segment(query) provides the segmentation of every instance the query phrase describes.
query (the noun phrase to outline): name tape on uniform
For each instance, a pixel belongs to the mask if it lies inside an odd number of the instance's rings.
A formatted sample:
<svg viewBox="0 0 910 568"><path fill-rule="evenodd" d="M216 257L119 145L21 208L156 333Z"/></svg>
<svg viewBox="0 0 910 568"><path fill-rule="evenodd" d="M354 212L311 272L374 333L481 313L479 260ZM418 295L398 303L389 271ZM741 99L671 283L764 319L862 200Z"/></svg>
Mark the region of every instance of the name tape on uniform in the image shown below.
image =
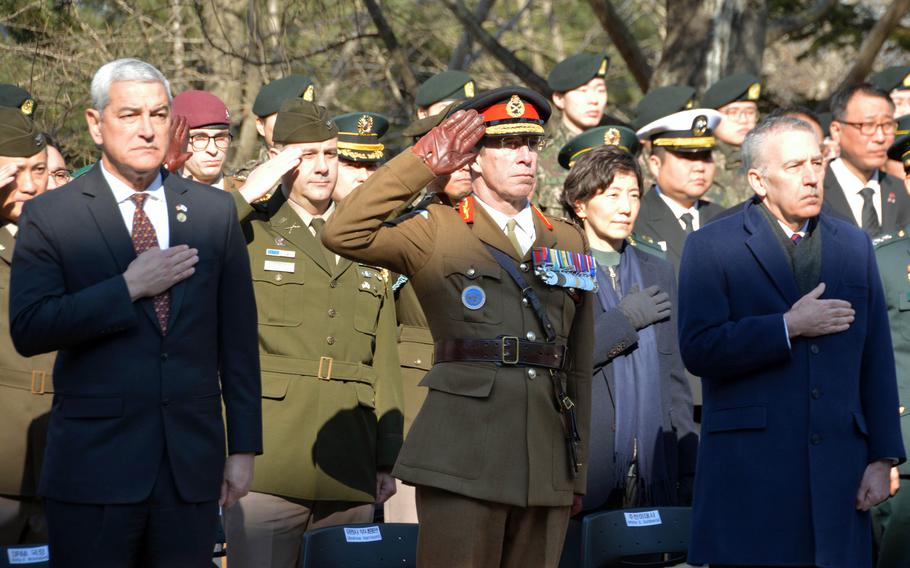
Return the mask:
<svg viewBox="0 0 910 568"><path fill-rule="evenodd" d="M295 263L291 262L284 262L280 261L266 260L264 264L264 270L269 271L275 271L292 273L295 272Z"/></svg>
<svg viewBox="0 0 910 568"><path fill-rule="evenodd" d="M631 512L625 512L624 514L627 527L635 527L659 525L663 523L658 510L651 510L653 511Z"/></svg>
<svg viewBox="0 0 910 568"><path fill-rule="evenodd" d="M266 256L271 256L287 258L296 258L296 251L290 250L285 250L268 248L266 251Z"/></svg>
<svg viewBox="0 0 910 568"><path fill-rule="evenodd" d="M346 541L350 543L355 542L366 542L381 541L382 537L379 526L371 526L367 527L345 527L344 529Z"/></svg>
<svg viewBox="0 0 910 568"><path fill-rule="evenodd" d="M7 550L8 558L9 565L23 565L43 563L49 562L49 549L47 545L24 548L11 548Z"/></svg>

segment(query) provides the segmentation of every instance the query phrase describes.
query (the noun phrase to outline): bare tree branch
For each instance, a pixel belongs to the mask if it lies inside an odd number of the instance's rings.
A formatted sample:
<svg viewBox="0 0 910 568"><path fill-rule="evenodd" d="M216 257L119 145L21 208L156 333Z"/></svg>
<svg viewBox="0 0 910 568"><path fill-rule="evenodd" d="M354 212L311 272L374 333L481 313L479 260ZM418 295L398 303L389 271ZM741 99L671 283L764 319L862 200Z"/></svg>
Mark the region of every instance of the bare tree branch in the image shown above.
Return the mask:
<svg viewBox="0 0 910 568"><path fill-rule="evenodd" d="M405 88L413 99L416 92L418 84L409 63L408 58L401 47L394 32L386 19L381 9L375 0L363 0L364 3L373 21L377 28L382 39L399 69L398 70L404 83Z"/></svg>
<svg viewBox="0 0 910 568"><path fill-rule="evenodd" d="M838 0L816 0L813 4L804 10L791 16L782 18L769 23L766 38L766 44L770 44L775 42L787 35L801 30L804 28L821 20L838 4Z"/></svg>
<svg viewBox="0 0 910 568"><path fill-rule="evenodd" d="M450 58L449 65L449 69L466 69L471 58L472 46L471 34L466 31L462 34ZM485 21L496 0L480 0L473 13L476 20L480 23Z"/></svg>
<svg viewBox="0 0 910 568"><path fill-rule="evenodd" d="M876 57L885 41L893 29L899 25L900 21L910 10L910 0L893 0L891 4L867 35L855 59L855 63L840 84L838 89L861 82L869 73Z"/></svg>
<svg viewBox="0 0 910 568"><path fill-rule="evenodd" d="M613 42L636 81L642 92L647 92L653 71L639 45L637 41L615 8L610 0L587 0L600 22L604 30Z"/></svg>

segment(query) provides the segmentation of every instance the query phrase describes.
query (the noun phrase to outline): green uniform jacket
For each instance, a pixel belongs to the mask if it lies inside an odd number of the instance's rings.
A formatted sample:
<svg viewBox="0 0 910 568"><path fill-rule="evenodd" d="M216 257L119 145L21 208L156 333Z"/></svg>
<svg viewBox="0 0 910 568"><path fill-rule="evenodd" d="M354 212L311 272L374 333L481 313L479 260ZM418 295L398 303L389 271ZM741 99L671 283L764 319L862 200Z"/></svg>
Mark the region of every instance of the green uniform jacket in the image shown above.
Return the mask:
<svg viewBox="0 0 910 568"><path fill-rule="evenodd" d="M727 209L743 202L754 194L746 179L745 174L742 169L741 149L718 140L713 155L716 166L715 176L712 184L704 198Z"/></svg>
<svg viewBox="0 0 910 568"><path fill-rule="evenodd" d="M561 202L564 182L568 172L559 165L558 160L559 151L575 135L566 128L558 116L548 122L547 137L547 147L539 153L537 168L537 182L533 202L547 215L561 219L566 217Z"/></svg>
<svg viewBox="0 0 910 568"><path fill-rule="evenodd" d="M55 353L48 353L29 358L22 357L14 348L9 331L9 289L11 264L15 240L5 227L0 226L0 307L0 314L3 324L0 336L0 412L3 416L0 431L0 495L36 497L41 464L43 459L49 413L52 401L52 373Z"/></svg>
<svg viewBox="0 0 910 568"><path fill-rule="evenodd" d="M263 405L264 453L258 457L252 490L299 499L374 502L377 469L391 469L402 443L401 382L396 346L395 308L386 274L378 268L342 259L330 269L324 248L291 207L280 190L267 202L250 207L237 192L234 196L248 246L257 305Z"/></svg>
<svg viewBox="0 0 910 568"><path fill-rule="evenodd" d="M517 506L566 506L572 503L573 493L584 494L586 453L590 423L590 401L593 345L592 296L582 293L577 305L565 288L550 287L528 272L528 281L541 299L557 334L557 342L568 345L566 381L568 395L575 401L580 435L582 470L575 480L570 475L562 419L554 402L553 387L547 369L465 361L436 363L421 383L430 390L404 444L393 474L407 483L435 487L470 497ZM408 275L426 314L434 339L493 339L503 336L544 339L545 335L532 309L523 305L520 289L484 247L484 242L510 254L516 264L530 265L530 253L520 260L506 237L479 205L474 208L472 224L447 205L431 204L425 212L393 226L383 224L389 213L432 180L433 174L411 151L405 151L385 165L338 207L321 236L330 249ZM561 221L548 222L535 215L536 246L583 252L585 243L577 227ZM475 310L463 305L462 292L471 286L482 288L486 300Z"/></svg>
<svg viewBox="0 0 910 568"><path fill-rule="evenodd" d="M422 309L412 284L408 281L395 291L397 316L399 325L398 350L401 367L404 401L404 432L407 433L426 397L427 389L419 385L432 366L433 358L433 340L426 317Z"/></svg>

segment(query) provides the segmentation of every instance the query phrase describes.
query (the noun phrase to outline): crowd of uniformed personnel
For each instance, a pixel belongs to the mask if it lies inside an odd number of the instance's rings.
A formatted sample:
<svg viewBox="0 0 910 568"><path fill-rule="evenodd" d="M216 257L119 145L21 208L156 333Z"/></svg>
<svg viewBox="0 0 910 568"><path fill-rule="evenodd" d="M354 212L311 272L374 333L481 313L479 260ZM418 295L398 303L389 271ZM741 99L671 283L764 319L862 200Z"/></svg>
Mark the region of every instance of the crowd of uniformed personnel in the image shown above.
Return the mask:
<svg viewBox="0 0 910 568"><path fill-rule="evenodd" d="M304 532L326 526L372 521L382 503L386 522L422 522L419 558L423 565L556 566L569 515L616 507L691 504L700 398L698 377L685 374L672 333L658 324L669 321L686 236L754 198L739 154L745 136L759 121L762 80L746 72L724 77L701 94L685 84L659 87L643 96L629 124L607 115L609 57L584 52L561 61L549 73L550 100L525 88L505 87L482 92L468 73L447 70L427 79L417 91L414 120L402 133L416 146L393 159L385 147L390 121L374 108L333 117L319 103L318 82L295 74L263 85L252 108L263 143L259 157L235 172L225 170L233 117L224 103L211 92L190 89L173 97L175 124L169 167L184 177L231 192L248 247L257 306L265 451L257 460L252 492L224 513L229 564L239 566L295 566ZM885 289L897 362L904 440L910 441L910 170L910 65L885 69L866 83L834 94L825 113L797 106L773 111L811 124L825 149L825 210L863 228L873 240ZM0 85L0 286L4 331L0 336L0 545L47 542L37 484L53 390L53 354L27 358L17 355L6 327L10 268L22 203L73 179L55 143L31 121L37 101L14 85ZM602 370L646 339L656 329L654 365L673 366L649 394L664 397L680 450L660 490L648 479L636 483L637 450L626 455L596 438L610 438L634 393L618 393ZM585 205L597 191L586 191L572 173L586 154L605 156L639 172L637 220L617 242L638 249L646 281L656 256L654 286L623 290L613 269L624 269L611 251L587 248L597 236ZM614 281L599 313L580 280L574 286L545 285L536 272L542 250L592 254ZM910 490L905 488L875 510L879 567L910 566ZM507 214L490 203L513 203L504 187L524 187L535 206ZM447 132L445 118L474 109L482 121L461 132ZM444 137L473 140L455 159L435 151ZM553 271L556 278L586 275L584 255ZM900 486L910 485L910 468L900 466ZM601 147L615 147L631 160L602 152ZM464 525L484 526L485 540ZM591 405L613 405L607 417ZM509 163L498 152L524 156ZM588 453L596 449L623 459Z"/></svg>

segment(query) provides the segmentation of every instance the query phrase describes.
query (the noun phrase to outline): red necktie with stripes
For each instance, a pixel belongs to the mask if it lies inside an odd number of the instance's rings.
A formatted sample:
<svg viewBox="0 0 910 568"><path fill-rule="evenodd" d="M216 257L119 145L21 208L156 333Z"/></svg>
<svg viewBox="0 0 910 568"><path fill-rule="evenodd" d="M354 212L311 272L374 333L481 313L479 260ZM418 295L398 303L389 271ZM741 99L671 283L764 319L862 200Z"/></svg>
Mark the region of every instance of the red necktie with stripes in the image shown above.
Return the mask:
<svg viewBox="0 0 910 568"><path fill-rule="evenodd" d="M135 204L131 236L136 254L138 255L153 247L159 246L155 229L143 208L145 202L149 195L145 193L136 193L129 197ZM170 298L169 291L165 291L154 297L154 308L163 335L167 330L167 325L170 309Z"/></svg>
<svg viewBox="0 0 910 568"><path fill-rule="evenodd" d="M797 233L794 233L790 238L791 242L795 245L799 244L803 237Z"/></svg>

